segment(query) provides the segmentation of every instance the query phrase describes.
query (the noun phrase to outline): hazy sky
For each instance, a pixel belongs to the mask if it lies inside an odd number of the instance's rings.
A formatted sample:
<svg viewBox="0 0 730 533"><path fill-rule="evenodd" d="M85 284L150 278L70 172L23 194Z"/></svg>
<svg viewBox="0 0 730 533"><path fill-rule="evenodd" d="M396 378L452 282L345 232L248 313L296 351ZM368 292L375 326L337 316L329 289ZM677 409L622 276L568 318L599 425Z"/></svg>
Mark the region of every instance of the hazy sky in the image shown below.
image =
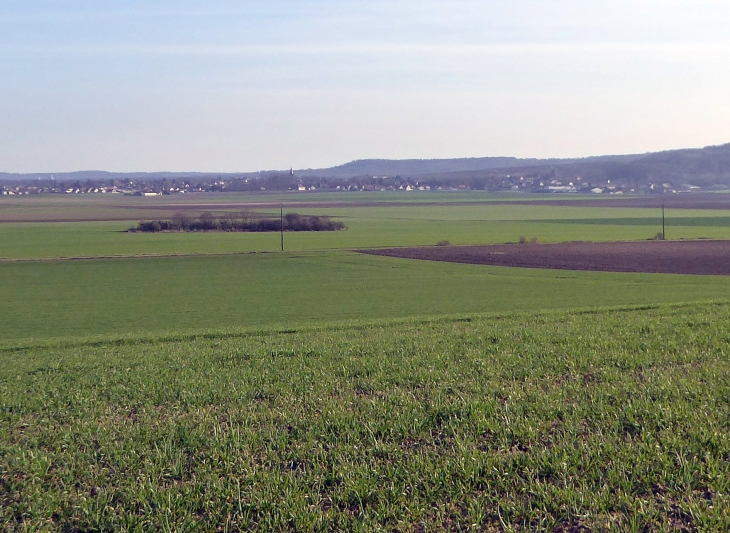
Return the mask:
<svg viewBox="0 0 730 533"><path fill-rule="evenodd" d="M233 171L331 166L358 158L423 158L501 155L549 157L641 152L730 142L730 0L416 0L72 1L0 0L0 171L29 172L99 169L120 171L190 170Z"/></svg>

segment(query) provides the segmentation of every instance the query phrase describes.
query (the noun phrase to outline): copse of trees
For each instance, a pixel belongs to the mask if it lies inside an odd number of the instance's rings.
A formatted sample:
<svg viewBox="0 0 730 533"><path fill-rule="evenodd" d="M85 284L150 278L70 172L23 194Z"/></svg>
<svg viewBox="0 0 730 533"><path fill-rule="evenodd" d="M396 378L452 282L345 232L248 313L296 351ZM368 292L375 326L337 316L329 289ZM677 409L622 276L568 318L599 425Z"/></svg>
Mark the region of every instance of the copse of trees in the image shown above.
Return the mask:
<svg viewBox="0 0 730 533"><path fill-rule="evenodd" d="M217 217L209 212L204 212L196 220L185 213L177 213L169 220L142 221L136 227L130 228L128 232L190 232L213 231L238 232L268 232L281 231L282 227L280 218L269 218L261 217L247 213L231 214ZM289 213L283 217L283 231L335 231L347 229L345 224L325 216L312 216Z"/></svg>

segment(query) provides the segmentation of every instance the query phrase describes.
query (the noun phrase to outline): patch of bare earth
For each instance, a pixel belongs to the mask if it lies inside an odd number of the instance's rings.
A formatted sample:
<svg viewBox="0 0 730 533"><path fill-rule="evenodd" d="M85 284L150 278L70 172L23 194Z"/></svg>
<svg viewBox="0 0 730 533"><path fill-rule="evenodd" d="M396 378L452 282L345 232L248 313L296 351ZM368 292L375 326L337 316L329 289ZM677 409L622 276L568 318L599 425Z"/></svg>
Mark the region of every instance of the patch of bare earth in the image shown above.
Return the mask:
<svg viewBox="0 0 730 533"><path fill-rule="evenodd" d="M375 255L426 260L513 267L572 270L661 273L711 275L730 275L730 240L699 240L692 241L594 242L577 242L550 244L506 244L483 246L444 246L369 250L361 252Z"/></svg>

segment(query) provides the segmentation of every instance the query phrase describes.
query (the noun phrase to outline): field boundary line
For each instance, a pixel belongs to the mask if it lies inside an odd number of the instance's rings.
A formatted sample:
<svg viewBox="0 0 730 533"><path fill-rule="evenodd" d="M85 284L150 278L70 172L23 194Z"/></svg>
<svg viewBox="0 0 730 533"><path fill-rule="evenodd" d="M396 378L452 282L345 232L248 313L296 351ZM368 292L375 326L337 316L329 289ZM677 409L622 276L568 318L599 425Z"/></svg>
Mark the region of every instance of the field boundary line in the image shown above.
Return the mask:
<svg viewBox="0 0 730 533"><path fill-rule="evenodd" d="M38 349L60 349L90 347L164 344L200 340L248 338L290 334L344 331L350 330L359 331L402 325L413 325L444 324L485 320L513 319L552 316L567 316L594 315L627 312L655 310L672 310L706 306L730 306L730 300L700 300L675 303L660 303L566 309L460 314L377 319L358 321L343 321L306 325L233 328L228 330L166 331L155 333L133 333L115 336L111 335L88 337L58 337L41 340L30 339L13 341L0 341L0 353L23 352Z"/></svg>
<svg viewBox="0 0 730 533"><path fill-rule="evenodd" d="M264 250L262 251L219 252L201 253L181 253L159 254L136 254L124 255L90 256L55 257L41 258L0 258L0 264L7 263L24 263L47 262L85 261L104 260L129 259L145 259L166 258L189 257L226 256L282 253L276 250ZM321 250L303 250L299 251L293 250L285 253L300 253L307 252L328 251L329 249ZM332 249L332 251L338 251L338 249ZM339 249L340 252L345 249Z"/></svg>

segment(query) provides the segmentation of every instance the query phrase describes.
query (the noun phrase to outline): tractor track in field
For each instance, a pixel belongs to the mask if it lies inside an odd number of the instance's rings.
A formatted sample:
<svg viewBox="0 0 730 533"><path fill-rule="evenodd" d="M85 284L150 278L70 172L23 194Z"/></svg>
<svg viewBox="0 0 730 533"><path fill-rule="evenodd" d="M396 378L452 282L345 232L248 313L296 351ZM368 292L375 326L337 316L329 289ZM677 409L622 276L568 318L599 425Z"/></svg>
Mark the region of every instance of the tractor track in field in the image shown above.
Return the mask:
<svg viewBox="0 0 730 533"><path fill-rule="evenodd" d="M106 255L88 256L54 257L24 258L0 258L0 264L17 263L60 262L83 261L108 260L135 259L185 258L192 257L227 256L265 254L280 254L283 252L277 251L260 250L260 251L221 252L189 253L149 254ZM287 253L301 253L301 251L292 251Z"/></svg>

